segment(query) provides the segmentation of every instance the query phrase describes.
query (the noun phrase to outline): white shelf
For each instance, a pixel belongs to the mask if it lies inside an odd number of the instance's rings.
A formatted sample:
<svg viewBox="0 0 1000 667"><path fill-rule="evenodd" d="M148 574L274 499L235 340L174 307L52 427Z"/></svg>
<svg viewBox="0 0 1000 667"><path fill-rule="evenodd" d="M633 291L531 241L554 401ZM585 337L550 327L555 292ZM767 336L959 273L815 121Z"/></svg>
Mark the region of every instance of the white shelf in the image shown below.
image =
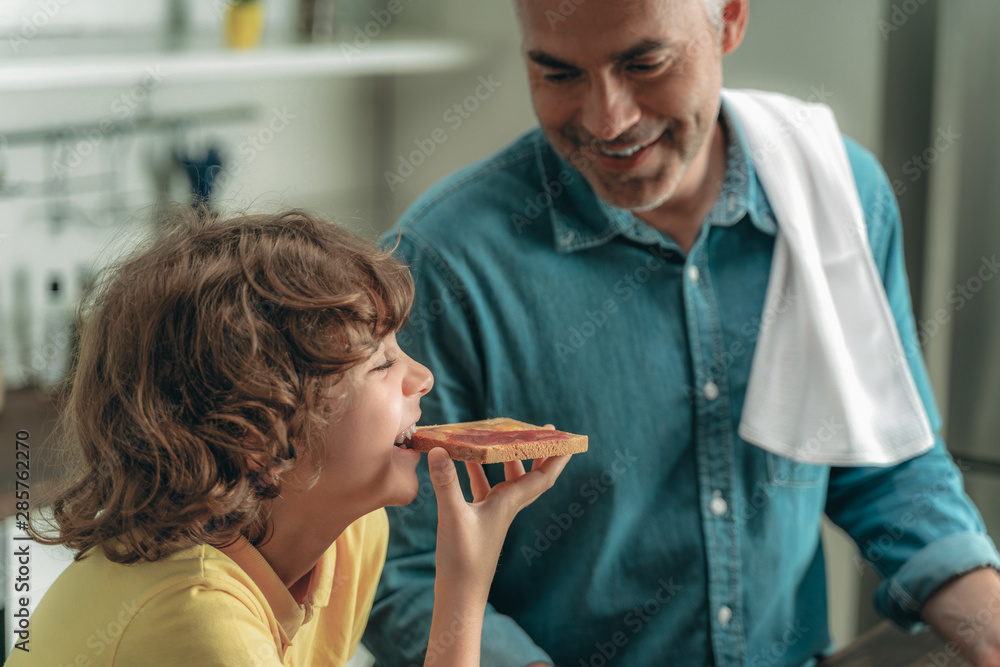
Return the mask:
<svg viewBox="0 0 1000 667"><path fill-rule="evenodd" d="M470 43L454 40L408 39L404 40L374 40L362 49L350 43L266 45L252 50L238 51L210 45L202 47L126 49L117 44L102 43L103 52L74 51L70 44L48 45L42 52L63 51L57 54L35 55L24 54L17 57L0 59L0 93L106 86L110 87L134 85L149 77L151 72L159 73L167 83L205 83L276 78L323 76L364 76L439 72L464 68L476 62L481 52Z"/></svg>

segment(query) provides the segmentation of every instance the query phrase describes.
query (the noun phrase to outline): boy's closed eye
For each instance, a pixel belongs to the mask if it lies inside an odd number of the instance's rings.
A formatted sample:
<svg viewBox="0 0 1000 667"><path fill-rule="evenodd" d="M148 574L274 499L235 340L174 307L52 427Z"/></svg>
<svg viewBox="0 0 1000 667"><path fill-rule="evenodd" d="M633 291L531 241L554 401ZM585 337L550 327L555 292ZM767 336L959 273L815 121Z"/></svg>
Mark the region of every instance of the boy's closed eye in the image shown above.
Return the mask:
<svg viewBox="0 0 1000 667"><path fill-rule="evenodd" d="M393 366L396 362L396 358L390 358L386 357L385 361L375 366L372 370L372 372L386 371Z"/></svg>

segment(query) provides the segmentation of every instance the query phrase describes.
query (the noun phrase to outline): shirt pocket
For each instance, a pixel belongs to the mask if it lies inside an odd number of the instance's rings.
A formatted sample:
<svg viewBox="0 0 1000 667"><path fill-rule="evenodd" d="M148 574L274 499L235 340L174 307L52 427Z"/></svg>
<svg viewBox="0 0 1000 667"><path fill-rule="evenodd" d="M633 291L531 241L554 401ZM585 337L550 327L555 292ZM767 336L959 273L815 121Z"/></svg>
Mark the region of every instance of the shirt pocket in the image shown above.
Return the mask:
<svg viewBox="0 0 1000 667"><path fill-rule="evenodd" d="M769 452L766 454L767 462L768 480L770 484L777 487L804 488L816 486L826 479L829 470L829 466L806 464Z"/></svg>

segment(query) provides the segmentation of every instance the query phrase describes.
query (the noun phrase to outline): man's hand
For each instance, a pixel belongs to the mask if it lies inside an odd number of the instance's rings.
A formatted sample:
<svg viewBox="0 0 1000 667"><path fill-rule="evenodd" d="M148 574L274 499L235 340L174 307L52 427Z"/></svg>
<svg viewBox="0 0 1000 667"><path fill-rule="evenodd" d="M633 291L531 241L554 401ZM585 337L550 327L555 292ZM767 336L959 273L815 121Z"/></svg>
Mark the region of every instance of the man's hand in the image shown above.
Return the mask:
<svg viewBox="0 0 1000 667"><path fill-rule="evenodd" d="M952 641L962 653L963 657L977 667L1000 667L1000 575L993 568L982 568L968 573L946 584L927 601L921 611L924 620L946 639Z"/></svg>

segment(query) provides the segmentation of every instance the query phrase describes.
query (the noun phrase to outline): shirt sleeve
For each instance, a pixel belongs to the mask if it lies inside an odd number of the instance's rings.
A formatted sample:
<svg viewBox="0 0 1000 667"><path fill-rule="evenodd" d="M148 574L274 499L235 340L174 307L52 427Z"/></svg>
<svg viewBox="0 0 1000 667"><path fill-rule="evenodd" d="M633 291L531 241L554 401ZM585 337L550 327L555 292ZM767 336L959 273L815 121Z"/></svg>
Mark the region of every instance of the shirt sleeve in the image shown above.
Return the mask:
<svg viewBox="0 0 1000 667"><path fill-rule="evenodd" d="M848 150L864 207L871 246L902 341L907 362L936 436L934 447L927 452L896 466L884 468L832 468L826 510L829 517L849 534L858 545L862 558L884 578L873 600L879 613L907 629L921 622L920 609L930 596L950 579L982 566L1000 567L1000 558L991 539L987 535L979 512L964 491L962 478L940 435L941 420L923 361L912 310L903 256L902 235L899 208L885 174L874 158L849 141Z"/></svg>
<svg viewBox="0 0 1000 667"><path fill-rule="evenodd" d="M483 363L472 302L474 296L436 251L411 228L399 240L397 256L412 268L417 295L408 324L396 337L403 351L435 373L435 388L421 400L422 423L447 423L484 418ZM424 458L418 467L420 487L416 500L407 507L389 507L390 541L386 562L363 642L382 667L423 665L432 617L437 519L436 501ZM536 661L551 663L550 659L515 621L488 605L483 625L481 663L485 667L522 667ZM456 466L467 497L471 497L464 466ZM385 238L390 244L396 241L395 231ZM456 631L460 631L461 619L455 619Z"/></svg>
<svg viewBox="0 0 1000 667"><path fill-rule="evenodd" d="M283 661L279 655L275 638L269 630L262 610L253 611L257 603L248 594L216 586L208 580L199 583L184 582L158 594L138 611L125 628L111 664L124 666L139 665L150 667L166 667L176 665L195 667L283 667Z"/></svg>

